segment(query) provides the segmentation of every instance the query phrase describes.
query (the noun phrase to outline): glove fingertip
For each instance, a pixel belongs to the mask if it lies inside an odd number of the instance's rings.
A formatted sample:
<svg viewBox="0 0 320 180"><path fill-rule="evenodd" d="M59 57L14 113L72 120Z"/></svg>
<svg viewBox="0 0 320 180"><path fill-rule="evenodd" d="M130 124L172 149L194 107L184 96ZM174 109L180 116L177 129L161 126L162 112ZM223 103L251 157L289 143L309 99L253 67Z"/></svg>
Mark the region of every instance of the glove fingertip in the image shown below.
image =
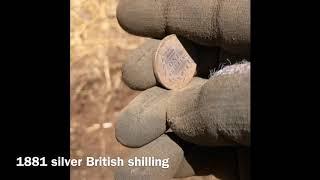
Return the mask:
<svg viewBox="0 0 320 180"><path fill-rule="evenodd" d="M152 61L154 58L154 54L160 42L159 40L151 39L147 39L145 43L137 49L132 52L127 61L122 67L122 79L126 85L135 90L144 90L152 87L156 85L157 83L154 73L152 63L153 65Z"/></svg>
<svg viewBox="0 0 320 180"><path fill-rule="evenodd" d="M157 87L153 87L143 92L132 101L130 103L126 108L122 110L116 124L115 130L115 134L118 141L122 144L129 147L140 147L148 143L162 135L167 129L166 124L166 100L168 95L166 90Z"/></svg>
<svg viewBox="0 0 320 180"><path fill-rule="evenodd" d="M127 117L123 117L118 120L118 121L115 128L115 136L118 142L125 146L133 148L136 148L141 147L149 143L160 136L165 132L165 127L160 127L162 126L155 127L143 128L139 121L134 120Z"/></svg>
<svg viewBox="0 0 320 180"><path fill-rule="evenodd" d="M152 87L156 85L156 80L153 74L153 71L149 69L149 70L145 68L144 66L142 70L141 67L136 64L130 63L126 63L122 68L122 79L125 84L130 88L134 90L138 90L141 91Z"/></svg>

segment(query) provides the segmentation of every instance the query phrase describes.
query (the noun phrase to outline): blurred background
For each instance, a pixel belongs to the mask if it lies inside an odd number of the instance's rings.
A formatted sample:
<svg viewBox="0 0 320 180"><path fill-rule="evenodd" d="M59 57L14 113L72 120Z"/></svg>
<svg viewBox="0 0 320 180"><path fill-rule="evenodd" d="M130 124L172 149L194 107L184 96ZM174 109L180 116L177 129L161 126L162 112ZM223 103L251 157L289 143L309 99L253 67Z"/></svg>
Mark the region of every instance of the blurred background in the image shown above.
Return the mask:
<svg viewBox="0 0 320 180"><path fill-rule="evenodd" d="M71 0L71 53L71 130L70 128L71 135L70 140L71 158L84 158L87 156L109 156L113 157L117 156L124 157L131 151L120 145L116 140L114 136L114 124L121 109L139 93L131 90L121 82L121 66L126 59L129 52L139 46L145 39L131 35L121 29L116 20L116 7L119 0ZM112 168L89 168L84 166L82 167L72 167L70 176L72 180L83 180L87 179L94 180L109 180L113 179Z"/></svg>
<svg viewBox="0 0 320 180"><path fill-rule="evenodd" d="M88 156L100 157L99 156L121 157L123 158L134 150L126 148L118 143L115 138L114 131L114 125L120 110L128 104L139 92L131 90L121 81L121 66L127 59L129 53L143 43L146 38L143 38L131 35L122 30L116 19L116 7L119 0L71 0L71 37L70 41L71 57L71 99L70 150L71 158L85 158ZM113 168L103 167L71 167L71 171L70 176L71 180L109 180L113 179ZM200 178L201 179L217 179L210 176ZM195 177L185 179L199 179Z"/></svg>

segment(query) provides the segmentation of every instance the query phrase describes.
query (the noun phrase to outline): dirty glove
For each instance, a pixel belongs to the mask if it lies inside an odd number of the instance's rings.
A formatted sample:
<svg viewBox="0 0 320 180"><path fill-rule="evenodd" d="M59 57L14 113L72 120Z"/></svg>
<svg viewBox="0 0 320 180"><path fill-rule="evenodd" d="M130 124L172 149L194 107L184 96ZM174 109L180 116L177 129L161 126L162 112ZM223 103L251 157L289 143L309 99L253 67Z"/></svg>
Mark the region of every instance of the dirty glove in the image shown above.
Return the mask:
<svg viewBox="0 0 320 180"><path fill-rule="evenodd" d="M153 72L152 61L155 52L159 44L159 40L148 40L143 47L135 52L123 68L123 80L130 88L138 90L145 90L137 97L122 111L116 126L116 138L122 144L131 147L141 147L131 157L155 156L163 159L170 158L170 168L166 169L155 167L123 167L116 172L115 179L168 179L174 177L181 177L207 174L208 167L200 167L207 165L212 168L208 171L220 179L233 179L239 176L238 172L241 163L236 161L239 146L249 147L250 143L250 63L246 62L238 63L244 59L247 59L250 45L249 17L249 1L243 0L218 1L202 0L198 1L188 0L181 1L160 0L156 1L144 0L131 1L127 0L121 0L117 10L117 17L120 25L127 31L133 34L161 39L166 36L173 33L187 41L192 40L191 44L195 46L195 53L188 51L196 57L197 69L197 76L183 89L172 91L159 87ZM204 145L216 148L202 151L202 147L196 145ZM173 133L165 133L169 128Z"/></svg>
<svg viewBox="0 0 320 180"><path fill-rule="evenodd" d="M172 177L185 177L195 175L205 175L213 173L215 177L222 179L235 179L239 176L243 179L248 179L248 149L239 150L238 146L249 147L250 141L250 62L245 62L229 65L213 73L209 79L195 77L185 88L178 90L167 90L158 86L152 70L153 45L158 44L157 40L148 40L145 45L135 51L127 63L123 67L123 78L127 85L134 89L146 90L136 97L121 113L116 126L116 137L121 144L131 147L142 147L129 157L155 157L159 159L170 158L170 168L166 169L159 167L122 167L116 173L116 179L150 179L168 179ZM220 54L212 57L222 61L228 56L221 51L210 51ZM161 135L169 129L174 132L175 138L166 133L166 135ZM195 144L223 148L204 148ZM194 145L186 146L187 141ZM204 70L209 66L201 66ZM233 56L232 61L238 59Z"/></svg>
<svg viewBox="0 0 320 180"><path fill-rule="evenodd" d="M207 179L214 180L250 180L250 163L249 148L231 148L225 147L217 148L213 148L191 144L181 140L172 133L166 133L150 143L136 150L133 154L129 156L126 160L131 159L138 159L149 158L149 161L143 163L150 163L144 166L137 163L136 166L129 166L126 163L124 167L118 168L115 173L115 179L118 180L165 180L173 178L182 178L196 175L201 177L191 179L198 179L203 180ZM155 166L149 165L153 163L157 165ZM150 159L154 159L154 161L150 160Z"/></svg>
<svg viewBox="0 0 320 180"><path fill-rule="evenodd" d="M250 42L250 0L120 0L117 10L117 19L122 28L131 33L137 35L161 39L170 34L176 34L203 45L223 47L226 50L234 52L242 53L249 50Z"/></svg>
<svg viewBox="0 0 320 180"><path fill-rule="evenodd" d="M225 146L240 145L249 146L250 126L250 62L242 62L226 66L220 70L213 72L209 79L205 78L196 77L184 88L177 90L169 90L156 86L157 82L153 72L152 61L159 40L148 40L144 45L133 53L128 62L123 67L123 80L130 88L143 90L128 106L124 108L119 117L116 127L116 138L123 144L130 147L140 147L159 137L169 128L182 139L186 141L201 145L218 146ZM204 60L214 62L211 64L217 64L216 60L224 61L224 57L229 57L219 49L211 49L211 57L216 59L208 59L200 58L198 65ZM211 75L208 68L212 65L207 66L200 66L203 73L207 68L207 77ZM232 61L244 59L239 57L234 56Z"/></svg>

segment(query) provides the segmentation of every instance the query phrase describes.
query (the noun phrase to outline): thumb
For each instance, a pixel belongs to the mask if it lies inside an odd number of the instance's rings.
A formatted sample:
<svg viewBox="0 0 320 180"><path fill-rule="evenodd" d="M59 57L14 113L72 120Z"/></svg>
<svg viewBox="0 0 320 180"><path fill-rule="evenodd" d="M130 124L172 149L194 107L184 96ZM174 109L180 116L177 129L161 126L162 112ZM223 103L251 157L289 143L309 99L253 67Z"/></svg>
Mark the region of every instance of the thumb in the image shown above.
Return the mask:
<svg viewBox="0 0 320 180"><path fill-rule="evenodd" d="M250 146L250 63L243 63L228 66L214 73L212 77L208 80L199 88L186 89L182 92L172 92L169 103L168 102L167 119L168 123L173 132L186 141L202 145L219 146L232 145L241 145Z"/></svg>
<svg viewBox="0 0 320 180"><path fill-rule="evenodd" d="M121 113L116 126L116 136L119 142L130 147L140 147L150 142L158 137L166 131L166 124L181 138L189 142L197 144L216 146L227 145L250 145L250 63L237 64L226 67L216 73L208 80L198 78L194 78L186 87L179 90L169 91L158 87L154 87L144 91L129 104Z"/></svg>
<svg viewBox="0 0 320 180"><path fill-rule="evenodd" d="M167 129L167 114L168 102L170 101L173 91L166 90L162 88L156 87L152 87L142 92L134 99L130 102L128 106L124 108L121 112L115 128L115 134L118 141L122 144L129 147L140 147L152 141L162 135ZM200 78L195 78L184 88L180 91L186 91L190 89L193 92L198 92L197 90L207 81ZM191 94L192 97L196 97L195 96ZM183 106L182 104L179 105Z"/></svg>

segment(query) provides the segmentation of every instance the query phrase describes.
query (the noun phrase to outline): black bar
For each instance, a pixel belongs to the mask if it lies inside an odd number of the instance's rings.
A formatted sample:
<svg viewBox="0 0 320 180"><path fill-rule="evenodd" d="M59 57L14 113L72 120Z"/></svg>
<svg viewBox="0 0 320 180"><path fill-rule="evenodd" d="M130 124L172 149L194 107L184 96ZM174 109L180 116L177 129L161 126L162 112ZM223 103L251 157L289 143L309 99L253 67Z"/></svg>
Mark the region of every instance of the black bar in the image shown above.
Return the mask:
<svg viewBox="0 0 320 180"><path fill-rule="evenodd" d="M3 122L2 128L3 138L5 142L3 149L7 150L10 155L3 154L5 161L3 165L7 168L13 168L13 171L7 171L9 179L44 179L52 178L61 180L70 178L70 171L69 167L54 167L50 166L50 160L59 156L69 158L70 154L70 38L70 1L23 1L21 2L14 2L8 7L9 13L7 13L6 24L3 28L6 31L3 43L6 47L3 49L3 60L1 74L4 79L2 82L2 103L4 108L2 108ZM18 167L17 165L19 156L23 159L26 157L45 157L49 166L45 167Z"/></svg>

